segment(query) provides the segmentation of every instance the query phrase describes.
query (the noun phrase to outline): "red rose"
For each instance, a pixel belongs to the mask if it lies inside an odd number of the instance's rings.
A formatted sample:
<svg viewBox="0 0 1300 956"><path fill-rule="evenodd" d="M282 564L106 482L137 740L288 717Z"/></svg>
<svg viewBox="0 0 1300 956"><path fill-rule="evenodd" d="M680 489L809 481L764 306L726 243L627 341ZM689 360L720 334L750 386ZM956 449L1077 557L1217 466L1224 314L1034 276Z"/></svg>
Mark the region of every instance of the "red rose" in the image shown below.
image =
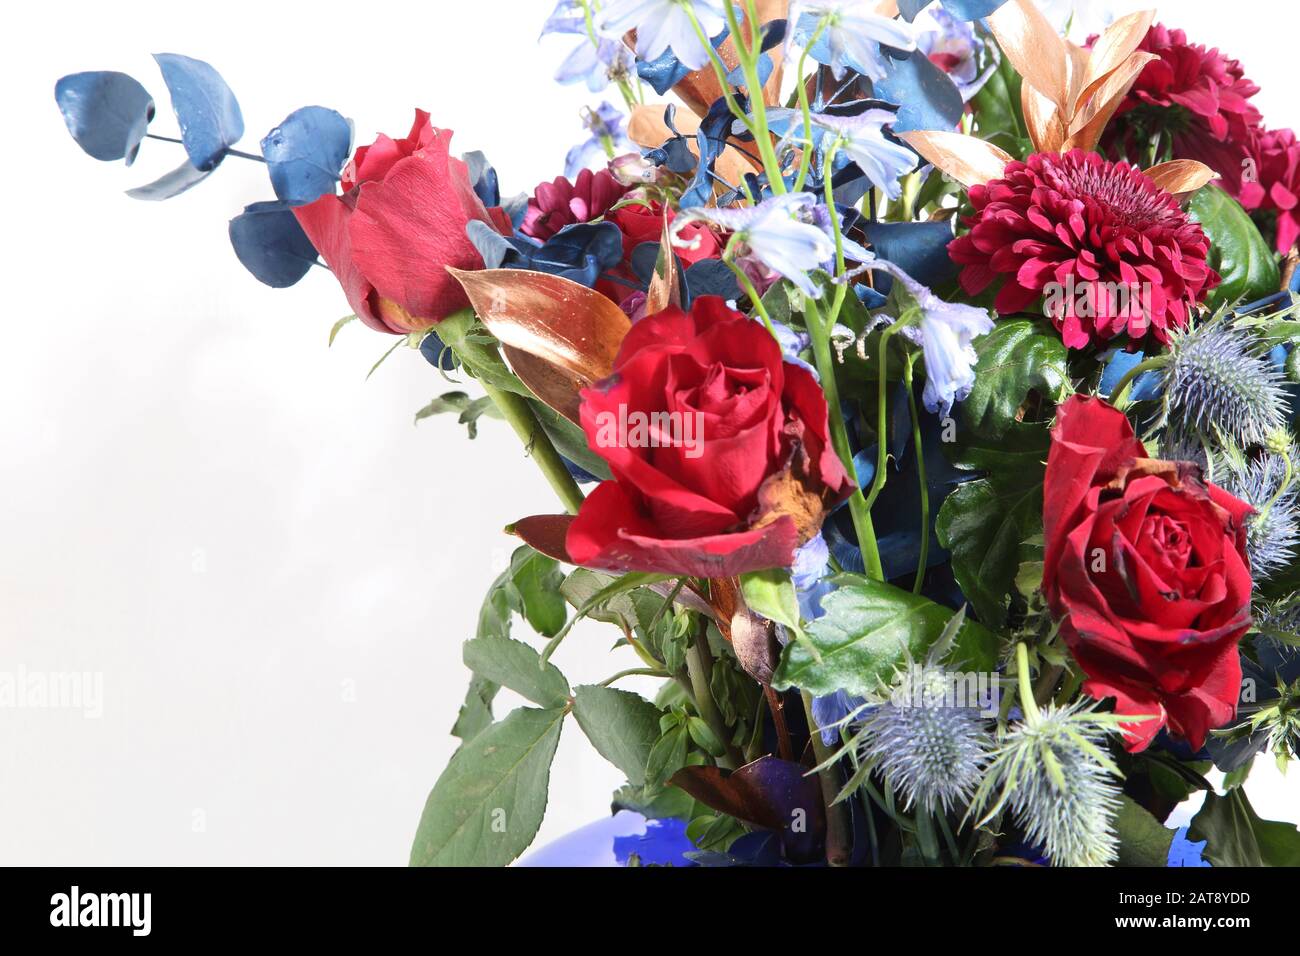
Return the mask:
<svg viewBox="0 0 1300 956"><path fill-rule="evenodd" d="M673 307L635 323L622 344L611 376L582 392L581 421L590 447L609 463L614 480L601 483L587 499L567 532L566 550L574 563L610 570L635 570L717 578L792 564L794 548L817 532L827 509L847 497L853 487L829 440L826 399L812 374L784 362L779 346L762 325L726 307L718 297L701 297L689 314Z"/></svg>
<svg viewBox="0 0 1300 956"><path fill-rule="evenodd" d="M409 136L398 141L382 135L370 146L360 148L341 176L344 195L327 195L294 211L301 225L342 286L350 304L360 319L376 330L402 334L425 329L470 303L459 285L446 271L445 266L481 270L484 261L466 235L465 226L473 218L501 228L501 217L494 219L473 191L466 164L448 155L452 133L431 126L428 113L418 110Z"/></svg>
<svg viewBox="0 0 1300 956"><path fill-rule="evenodd" d="M1128 725L1130 750L1143 750L1164 725L1199 750L1208 732L1227 723L1234 715L1242 678L1237 644L1250 625L1251 576L1246 557L1244 520L1252 508L1203 479L1194 464L1150 459L1124 414L1099 399L1075 396L1059 409L1047 466L1044 509L1045 547L1043 591L1074 657L1087 676L1083 690L1096 699L1115 698L1115 713L1155 717Z"/></svg>

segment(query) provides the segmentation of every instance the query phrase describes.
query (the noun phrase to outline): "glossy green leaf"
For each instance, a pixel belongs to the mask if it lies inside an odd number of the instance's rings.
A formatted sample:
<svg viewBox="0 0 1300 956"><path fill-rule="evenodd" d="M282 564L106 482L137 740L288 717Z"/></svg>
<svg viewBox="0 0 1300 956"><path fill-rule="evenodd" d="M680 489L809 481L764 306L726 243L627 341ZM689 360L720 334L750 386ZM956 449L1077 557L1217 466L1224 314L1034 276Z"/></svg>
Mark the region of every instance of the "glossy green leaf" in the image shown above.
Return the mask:
<svg viewBox="0 0 1300 956"><path fill-rule="evenodd" d="M1292 823L1262 820L1255 813L1243 789L1237 788L1223 796L1207 792L1204 804L1190 825L1188 839L1192 841L1208 841L1201 857L1215 866L1250 866L1291 867L1300 866L1300 830Z"/></svg>
<svg viewBox="0 0 1300 956"><path fill-rule="evenodd" d="M1126 795L1122 795L1120 808L1114 822L1115 831L1119 839L1119 852L1117 865L1127 867L1166 867L1175 831L1165 827L1148 811Z"/></svg>
<svg viewBox="0 0 1300 956"><path fill-rule="evenodd" d="M815 694L828 694L840 689L859 696L876 693L891 680L894 670L909 658L922 661L953 616L952 610L904 590L857 575L841 575L836 578L837 590L823 600L825 614L808 627L808 639L821 655L820 663L802 643L791 642L785 647L772 686L781 691L795 686ZM996 663L997 639L990 631L969 620L960 630L949 659L964 670L992 670Z"/></svg>
<svg viewBox="0 0 1300 956"><path fill-rule="evenodd" d="M552 664L541 665L538 652L520 641L497 636L489 636L466 641L463 647L463 662L476 674L516 692L528 700L547 708L563 707L569 698L569 685L559 670Z"/></svg>
<svg viewBox="0 0 1300 956"><path fill-rule="evenodd" d="M552 637L564 627L567 617L567 607L559 588L565 578L556 560L525 546L515 550L511 560L511 582L521 601L523 615L536 632L547 637Z"/></svg>
<svg viewBox="0 0 1300 956"><path fill-rule="evenodd" d="M1210 309L1240 301L1250 302L1277 292L1281 283L1277 259L1257 227L1239 203L1218 187L1208 186L1201 189L1192 200L1189 209L1190 217L1200 223L1210 241L1209 265L1221 276L1221 284L1208 295L1206 304Z"/></svg>
<svg viewBox="0 0 1300 956"><path fill-rule="evenodd" d="M505 866L519 856L534 839L545 812L551 764L558 744L565 711L559 708L546 710L520 708L468 741L451 759L427 799L410 854L411 866Z"/></svg>
<svg viewBox="0 0 1300 956"><path fill-rule="evenodd" d="M1036 392L1049 402L1056 403L1069 393L1070 384L1066 349L1058 333L1045 322L1016 319L998 321L992 332L974 341L978 357L975 383L970 394L961 405L963 425L981 435L1000 437L1020 418L1020 411L1031 391Z"/></svg>

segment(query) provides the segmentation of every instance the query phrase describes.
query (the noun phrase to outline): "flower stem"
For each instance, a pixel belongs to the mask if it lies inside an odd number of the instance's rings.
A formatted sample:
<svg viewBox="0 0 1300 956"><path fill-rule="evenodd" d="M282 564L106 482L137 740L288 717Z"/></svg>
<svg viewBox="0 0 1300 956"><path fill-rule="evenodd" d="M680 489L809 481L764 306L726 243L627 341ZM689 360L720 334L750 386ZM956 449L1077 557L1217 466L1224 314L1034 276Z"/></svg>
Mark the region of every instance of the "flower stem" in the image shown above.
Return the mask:
<svg viewBox="0 0 1300 956"><path fill-rule="evenodd" d="M1017 668L1017 676L1021 708L1027 723L1036 724L1041 718L1030 676L1027 645L1020 641L1016 646Z"/></svg>
<svg viewBox="0 0 1300 956"><path fill-rule="evenodd" d="M495 387L485 382L480 382L485 391L524 444L526 450L548 481L569 513L576 515L584 499L584 495L526 400L521 396Z"/></svg>
<svg viewBox="0 0 1300 956"><path fill-rule="evenodd" d="M697 709L700 716L726 748L727 755L715 758L719 767L726 769L734 769L741 765L742 758L732 741L732 735L716 705L711 688L713 658L708 646L707 619L701 617L696 626L692 644L687 650L686 661Z"/></svg>
<svg viewBox="0 0 1300 956"><path fill-rule="evenodd" d="M1124 391L1139 377L1147 372L1162 369L1168 364L1169 359L1168 355L1159 355L1141 362L1132 367L1111 390L1109 400L1116 407L1122 409L1129 404Z"/></svg>
<svg viewBox="0 0 1300 956"><path fill-rule="evenodd" d="M928 556L930 541L930 506L927 475L923 450L918 410L913 387L913 373L914 355L909 355L904 368L904 375L908 396L913 428L913 445L917 463L921 514L921 536L917 570L913 587L913 594L920 594L928 564Z"/></svg>
<svg viewBox="0 0 1300 956"><path fill-rule="evenodd" d="M847 803L835 803L839 788L835 763L830 763L818 773L826 815L826 858L828 866L837 867L847 866L851 857L851 837ZM827 763L833 756L833 751L825 745L820 732L815 723L812 708L812 694L803 690L802 698L815 758L819 766Z"/></svg>
<svg viewBox="0 0 1300 956"><path fill-rule="evenodd" d="M765 92L758 73L758 57L762 39L762 25L752 0L745 0L745 11L750 33L749 41L745 40L733 0L726 0L725 7L732 38L745 79L749 95L749 106L753 116L753 134L762 159L770 188L775 196L785 194L787 190L772 143L766 116Z"/></svg>
<svg viewBox="0 0 1300 956"><path fill-rule="evenodd" d="M828 404L828 417L832 444L850 476L857 480L851 447L842 412L830 343L830 328L823 325L819 309L814 299L806 298L805 310L816 366ZM849 499L850 512L867 573L876 580L884 581L884 574L869 508L860 488L856 488Z"/></svg>

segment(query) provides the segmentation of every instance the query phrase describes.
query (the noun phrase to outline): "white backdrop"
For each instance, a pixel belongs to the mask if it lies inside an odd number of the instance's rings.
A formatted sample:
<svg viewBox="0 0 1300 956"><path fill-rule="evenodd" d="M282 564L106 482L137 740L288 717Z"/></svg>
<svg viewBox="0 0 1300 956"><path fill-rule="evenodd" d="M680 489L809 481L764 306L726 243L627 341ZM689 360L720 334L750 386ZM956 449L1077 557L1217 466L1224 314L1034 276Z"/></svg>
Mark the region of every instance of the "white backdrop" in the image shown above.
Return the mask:
<svg viewBox="0 0 1300 956"><path fill-rule="evenodd" d="M178 164L180 147L147 141L133 169L88 159L69 139L51 95L58 76L86 69L120 69L142 80L160 104L154 132L174 133L174 121L150 52L177 52L211 61L241 98L249 148L295 107L322 103L356 119L358 143L407 130L415 105L457 132L456 148L486 150L511 194L561 173L565 151L580 137L578 108L599 98L549 82L568 42L534 43L550 0L278 4L229 0L221 4L71 2L22 6L6 13L12 45L0 63L6 94L5 302L0 351L0 672L89 672L103 676L102 716L75 709L0 708L0 864L404 864L425 796L456 742L448 735L467 681L459 644L472 633L480 598L513 544L499 530L515 517L554 510L552 497L503 424L487 421L475 443L450 419L411 425L414 411L447 387L417 353L398 353L367 382L366 371L392 341L352 324L326 349L328 328L349 309L328 273L316 272L290 292L263 288L237 264L224 225L245 203L273 197L262 166L234 159L189 194L160 205L135 202L121 193ZM1257 100L1273 125L1299 125L1287 31L1272 30L1279 3L1239 0L1228 17L1220 0L1167 2L1164 19L1235 53L1265 90ZM562 741L541 842L603 814L620 777L569 727ZM556 658L573 683L595 680L634 663L631 652L609 655L609 630L578 629ZM1297 778L1284 786L1260 768L1250 790L1261 813L1296 817Z"/></svg>

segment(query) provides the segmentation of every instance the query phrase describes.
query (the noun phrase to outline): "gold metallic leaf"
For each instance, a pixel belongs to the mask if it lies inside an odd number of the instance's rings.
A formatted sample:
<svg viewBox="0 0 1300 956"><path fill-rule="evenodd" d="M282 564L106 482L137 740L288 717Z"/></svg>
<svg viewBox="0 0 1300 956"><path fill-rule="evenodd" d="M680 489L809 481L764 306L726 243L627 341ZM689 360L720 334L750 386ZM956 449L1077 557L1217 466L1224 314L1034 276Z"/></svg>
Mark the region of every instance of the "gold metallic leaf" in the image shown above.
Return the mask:
<svg viewBox="0 0 1300 956"><path fill-rule="evenodd" d="M967 187L986 183L1001 176L1006 165L1013 158L999 147L973 136L948 131L913 131L899 134L901 138L937 168Z"/></svg>
<svg viewBox="0 0 1300 956"><path fill-rule="evenodd" d="M665 213L661 235L659 261L648 286L646 305L646 315L653 315L672 305L681 306L681 301L677 259L672 250L669 221Z"/></svg>
<svg viewBox="0 0 1300 956"><path fill-rule="evenodd" d="M1218 177L1218 173L1210 167L1197 161L1182 159L1159 164L1145 171L1145 175L1163 189L1181 199L1203 187Z"/></svg>
<svg viewBox="0 0 1300 956"><path fill-rule="evenodd" d="M1092 47L1082 85L1075 93L1074 105L1079 106L1087 102L1106 77L1125 63L1136 50L1147 34L1155 16L1155 10L1144 10L1119 18L1104 31Z"/></svg>
<svg viewBox="0 0 1300 956"><path fill-rule="evenodd" d="M1134 53L1119 67L1108 75L1071 121L1069 136L1062 148L1067 151L1077 148L1090 151L1095 148L1105 127L1147 64L1158 57L1154 54L1139 51Z"/></svg>
<svg viewBox="0 0 1300 956"><path fill-rule="evenodd" d="M1021 86L1022 108L1029 136L1036 152L1057 153L1066 138L1065 124L1059 111L1053 103L1027 82Z"/></svg>
<svg viewBox="0 0 1300 956"><path fill-rule="evenodd" d="M1066 44L1031 0L1008 0L987 21L1001 49L1024 80L1034 86L1064 113L1069 112L1068 61L1069 55Z"/></svg>
<svg viewBox="0 0 1300 956"><path fill-rule="evenodd" d="M530 271L507 269L464 271L448 267L448 271L461 283L481 322L506 348L516 372L544 402L572 419L578 389L609 375L621 343L630 329L630 320L612 300L580 284L561 277ZM542 373L542 364L554 367L553 374Z"/></svg>

